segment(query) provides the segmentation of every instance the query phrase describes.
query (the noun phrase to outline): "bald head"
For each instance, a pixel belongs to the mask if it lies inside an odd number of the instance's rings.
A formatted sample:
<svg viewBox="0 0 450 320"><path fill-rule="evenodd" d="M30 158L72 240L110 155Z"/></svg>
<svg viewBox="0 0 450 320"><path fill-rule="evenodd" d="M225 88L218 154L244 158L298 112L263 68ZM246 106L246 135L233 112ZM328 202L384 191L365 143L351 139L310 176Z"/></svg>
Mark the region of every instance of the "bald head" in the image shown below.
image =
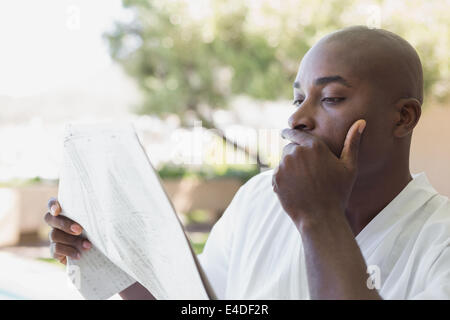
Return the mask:
<svg viewBox="0 0 450 320"><path fill-rule="evenodd" d="M340 30L326 36L310 49L303 58L294 85L294 103L296 107L288 122L291 128L307 131L324 141L335 155L339 156L347 133L352 124L359 119L365 119L367 123L360 151L360 172L365 175L378 173L395 161L407 166L412 132L420 117L423 98L423 82L421 62L415 50L407 41L388 31L357 26Z"/></svg>
<svg viewBox="0 0 450 320"><path fill-rule="evenodd" d="M342 63L346 63L357 75L360 79L367 79L386 93L392 96L392 99L409 98L415 98L423 104L423 76L422 67L419 56L413 47L405 40L399 36L391 32L380 29L372 29L362 26L353 26L331 33L320 40L311 50L321 50L325 48L333 48L338 61Z"/></svg>

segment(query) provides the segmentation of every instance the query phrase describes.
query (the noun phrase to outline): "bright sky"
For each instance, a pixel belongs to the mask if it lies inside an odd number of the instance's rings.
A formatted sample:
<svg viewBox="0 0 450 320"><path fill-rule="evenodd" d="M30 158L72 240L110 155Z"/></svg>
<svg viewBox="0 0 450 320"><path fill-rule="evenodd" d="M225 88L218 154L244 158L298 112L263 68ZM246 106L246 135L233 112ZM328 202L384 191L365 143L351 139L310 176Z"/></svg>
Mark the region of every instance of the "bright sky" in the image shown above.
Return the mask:
<svg viewBox="0 0 450 320"><path fill-rule="evenodd" d="M17 97L31 95L61 87L68 83L77 82L90 75L95 73L111 63L106 44L102 37L103 32L107 30L115 19L126 20L129 13L123 9L120 0L1 0L0 5L0 95L5 95Z"/></svg>

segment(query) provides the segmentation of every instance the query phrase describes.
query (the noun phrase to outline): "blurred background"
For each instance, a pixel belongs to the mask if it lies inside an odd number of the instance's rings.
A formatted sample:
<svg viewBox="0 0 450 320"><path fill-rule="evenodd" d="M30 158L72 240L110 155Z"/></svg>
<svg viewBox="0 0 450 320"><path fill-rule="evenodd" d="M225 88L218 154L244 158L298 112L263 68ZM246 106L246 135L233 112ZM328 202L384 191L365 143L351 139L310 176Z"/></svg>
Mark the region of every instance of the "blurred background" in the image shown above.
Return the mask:
<svg viewBox="0 0 450 320"><path fill-rule="evenodd" d="M323 35L343 27L357 24L384 28L403 36L418 50L424 68L426 96L422 116L413 136L411 165L413 173L425 171L434 187L441 193L450 196L450 109L449 104L450 0L423 1L289 0L226 1L222 0L168 0L162 1L128 0L5 0L0 3L0 207L0 299L78 299L82 297L66 281L64 267L50 258L48 246L48 229L43 221L48 198L57 195L58 176L62 155L62 140L65 124L72 122L124 121L133 123L152 163L156 167L197 252L201 252L210 228L223 212L239 187L254 175L277 164L283 144L278 135L292 111L292 83L302 56Z"/></svg>

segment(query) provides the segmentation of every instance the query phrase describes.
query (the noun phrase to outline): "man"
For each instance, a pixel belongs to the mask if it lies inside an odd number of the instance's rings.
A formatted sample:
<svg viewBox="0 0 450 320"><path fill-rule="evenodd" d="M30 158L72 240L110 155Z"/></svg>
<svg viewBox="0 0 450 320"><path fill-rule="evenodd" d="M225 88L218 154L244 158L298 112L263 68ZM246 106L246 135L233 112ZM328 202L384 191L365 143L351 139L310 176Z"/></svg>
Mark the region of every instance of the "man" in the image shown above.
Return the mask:
<svg viewBox="0 0 450 320"><path fill-rule="evenodd" d="M423 82L421 62L415 50L403 39L388 31L363 27L351 27L333 33L320 40L303 58L294 85L294 111L281 135L291 142L285 148L278 168L255 177L240 189L224 214L214 227L199 259L219 298L264 299L376 299L450 298L450 201L433 190L424 173L412 177L409 170L409 155L412 132L420 117L423 98ZM53 228L51 235L54 256L64 262L66 256L77 256L88 242L76 236L82 231L69 228L76 223L47 213L46 220ZM122 293L123 298L139 298L152 297L148 291L137 283ZM59 204L53 200L50 205L56 215L59 211Z"/></svg>

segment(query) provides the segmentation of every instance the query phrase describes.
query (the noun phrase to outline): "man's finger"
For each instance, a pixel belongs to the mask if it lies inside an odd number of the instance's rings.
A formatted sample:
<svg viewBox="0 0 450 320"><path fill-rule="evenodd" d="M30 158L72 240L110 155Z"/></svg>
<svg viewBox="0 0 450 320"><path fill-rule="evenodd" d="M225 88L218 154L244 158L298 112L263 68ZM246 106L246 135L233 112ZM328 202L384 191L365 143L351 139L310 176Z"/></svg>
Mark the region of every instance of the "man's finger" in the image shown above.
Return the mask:
<svg viewBox="0 0 450 320"><path fill-rule="evenodd" d="M70 257L74 259L79 259L81 256L80 252L75 248L70 246L59 243L51 243L50 246L51 252L53 257L57 259L61 256L66 256Z"/></svg>
<svg viewBox="0 0 450 320"><path fill-rule="evenodd" d="M67 258L65 255L63 258L59 260L60 262L61 263L65 265L67 264Z"/></svg>
<svg viewBox="0 0 450 320"><path fill-rule="evenodd" d="M44 218L44 219L48 225L52 227L73 235L80 235L82 232L82 227L78 224L72 220L66 217L62 216L56 216L58 217L53 216L49 213L47 213Z"/></svg>
<svg viewBox="0 0 450 320"><path fill-rule="evenodd" d="M299 144L294 143L290 143L288 144L283 148L282 153L282 159L283 159L285 155L292 153L298 145Z"/></svg>
<svg viewBox="0 0 450 320"><path fill-rule="evenodd" d="M54 216L55 216L59 215L61 211L61 207L60 207L59 203L56 198L52 197L53 198L50 198L48 202L48 206L50 213Z"/></svg>
<svg viewBox="0 0 450 320"><path fill-rule="evenodd" d="M52 229L49 234L49 238L51 242L56 242L76 247L81 251L84 250L91 248L91 246L90 242L86 239L79 236L72 235L58 229Z"/></svg>
<svg viewBox="0 0 450 320"><path fill-rule="evenodd" d="M352 125L347 133L343 149L341 153L341 160L347 163L348 166L354 167L357 165L359 149L361 137L364 130L366 126L366 121L363 119L358 120Z"/></svg>

